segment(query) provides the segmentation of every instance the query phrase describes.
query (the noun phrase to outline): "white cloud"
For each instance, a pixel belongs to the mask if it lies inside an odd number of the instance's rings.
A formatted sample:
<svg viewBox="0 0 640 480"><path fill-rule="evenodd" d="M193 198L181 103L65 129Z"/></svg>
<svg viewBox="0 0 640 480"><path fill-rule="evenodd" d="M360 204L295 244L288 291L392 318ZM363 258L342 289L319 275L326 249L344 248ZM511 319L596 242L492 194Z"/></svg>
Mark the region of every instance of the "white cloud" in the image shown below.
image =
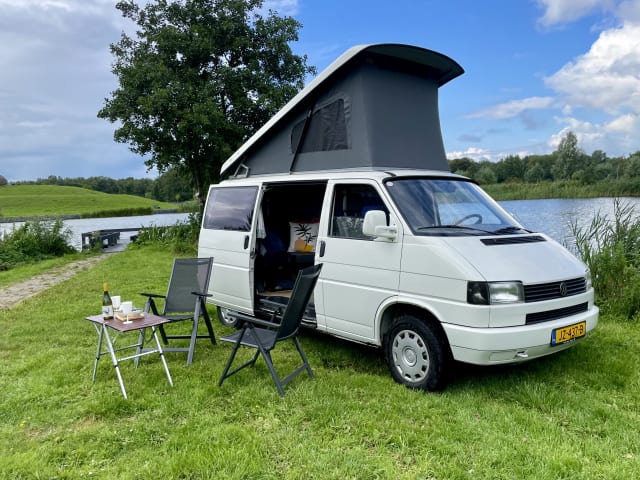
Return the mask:
<svg viewBox="0 0 640 480"><path fill-rule="evenodd" d="M524 112L530 110L551 108L554 100L552 97L530 97L523 99L515 100L492 106L483 110L466 115L466 118L506 119L515 117Z"/></svg>
<svg viewBox="0 0 640 480"><path fill-rule="evenodd" d="M448 152L446 155L448 159L455 159L464 157L471 158L475 160L490 160L492 157L492 153L488 150L480 148L475 147L471 147L463 151L458 151Z"/></svg>
<svg viewBox="0 0 640 480"><path fill-rule="evenodd" d="M637 130L640 123L640 119L637 115L629 114L625 114L607 123L604 130L614 133L632 134Z"/></svg>
<svg viewBox="0 0 640 480"><path fill-rule="evenodd" d="M566 134L570 131L576 135L580 148L589 153L595 150L602 150L613 156L626 155L638 150L638 132L640 132L640 116L633 114L625 114L609 120L597 123L582 120L572 117L556 117L556 121L565 127L550 137L549 146L555 149Z"/></svg>
<svg viewBox="0 0 640 480"><path fill-rule="evenodd" d="M537 0L538 5L544 9L544 13L538 22L544 26L550 26L574 21L596 10L611 11L615 10L617 4L616 0Z"/></svg>
<svg viewBox="0 0 640 480"><path fill-rule="evenodd" d="M574 108L581 107L601 109L614 114L630 110L640 113L640 56L640 24L627 24L621 27L602 32L589 51L563 67L558 71L545 79L546 85L564 95L566 102Z"/></svg>

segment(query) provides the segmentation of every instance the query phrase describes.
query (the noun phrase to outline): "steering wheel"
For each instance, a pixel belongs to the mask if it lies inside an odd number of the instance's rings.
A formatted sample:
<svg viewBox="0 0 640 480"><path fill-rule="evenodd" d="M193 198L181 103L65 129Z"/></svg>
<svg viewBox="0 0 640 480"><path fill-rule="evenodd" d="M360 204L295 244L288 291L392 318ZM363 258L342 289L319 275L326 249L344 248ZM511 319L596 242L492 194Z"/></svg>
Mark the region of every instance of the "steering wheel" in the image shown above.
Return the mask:
<svg viewBox="0 0 640 480"><path fill-rule="evenodd" d="M461 218L455 222L454 223L456 226L461 224L467 220L474 218L477 220L472 224L478 224L482 223L483 219L481 215L477 213L473 213L465 216Z"/></svg>

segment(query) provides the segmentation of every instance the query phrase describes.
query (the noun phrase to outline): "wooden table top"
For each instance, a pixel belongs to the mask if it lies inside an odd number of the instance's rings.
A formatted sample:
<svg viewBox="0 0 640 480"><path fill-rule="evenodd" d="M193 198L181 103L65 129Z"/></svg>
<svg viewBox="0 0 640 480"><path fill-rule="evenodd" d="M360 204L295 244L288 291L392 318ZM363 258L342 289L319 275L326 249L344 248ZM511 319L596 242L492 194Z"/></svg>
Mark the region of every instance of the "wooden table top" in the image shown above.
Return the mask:
<svg viewBox="0 0 640 480"><path fill-rule="evenodd" d="M125 323L121 320L115 318L111 320L104 321L102 314L85 317L87 320L93 323L107 326L121 332L125 332L155 326L162 324L169 323L170 320L150 313L144 313L144 317L142 318L130 320L130 323Z"/></svg>

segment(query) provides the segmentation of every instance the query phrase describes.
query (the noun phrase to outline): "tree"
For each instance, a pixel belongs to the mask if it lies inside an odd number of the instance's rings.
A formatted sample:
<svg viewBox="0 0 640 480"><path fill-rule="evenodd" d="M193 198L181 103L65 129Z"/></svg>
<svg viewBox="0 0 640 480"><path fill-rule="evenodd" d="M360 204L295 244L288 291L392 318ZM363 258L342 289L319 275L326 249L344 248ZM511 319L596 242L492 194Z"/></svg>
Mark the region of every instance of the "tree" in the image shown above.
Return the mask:
<svg viewBox="0 0 640 480"><path fill-rule="evenodd" d="M463 157L461 158L448 161L450 170L453 173L465 176L471 178L475 179L477 173L480 168L480 164L476 162L472 159L467 157Z"/></svg>
<svg viewBox="0 0 640 480"><path fill-rule="evenodd" d="M524 176L524 180L529 183L538 183L544 180L545 174L543 167L538 163L534 163L529 167L528 167L526 171Z"/></svg>
<svg viewBox="0 0 640 480"><path fill-rule="evenodd" d="M6 178L4 176L0 175L0 186L4 186L8 184L8 182Z"/></svg>
<svg viewBox="0 0 640 480"><path fill-rule="evenodd" d="M497 183L497 178L493 168L487 163L481 166L474 178L480 184L484 185Z"/></svg>
<svg viewBox="0 0 640 480"><path fill-rule="evenodd" d="M123 33L118 43L110 45L115 59L111 69L119 80L119 86L105 102L97 117L122 122L113 135L116 142L127 143L133 152L145 156L145 163L149 169L156 167L161 174L172 166L188 172L199 199L204 202L208 184L218 182L220 168L225 159L303 87L305 76L316 71L307 65L307 57L294 55L289 44L298 39L299 22L290 17L281 17L271 11L265 16L256 12L262 7L262 0L154 0L140 8L134 0L122 0L115 5L124 17L135 22L138 27L135 38Z"/></svg>
<svg viewBox="0 0 640 480"><path fill-rule="evenodd" d="M193 200L193 193L192 186L186 177L179 172L177 168L170 168L155 180L156 185L156 189L155 193L157 198L169 202L177 202L189 200Z"/></svg>
<svg viewBox="0 0 640 480"><path fill-rule="evenodd" d="M498 182L503 182L507 181L511 182L516 181L522 181L524 178L526 167L524 161L517 155L508 155L496 164L496 173Z"/></svg>
<svg viewBox="0 0 640 480"><path fill-rule="evenodd" d="M556 151L554 153L556 160L553 170L554 180L565 179L571 179L578 171L582 169L581 161L585 159L584 153L579 149L577 137L573 132L569 131L561 140Z"/></svg>

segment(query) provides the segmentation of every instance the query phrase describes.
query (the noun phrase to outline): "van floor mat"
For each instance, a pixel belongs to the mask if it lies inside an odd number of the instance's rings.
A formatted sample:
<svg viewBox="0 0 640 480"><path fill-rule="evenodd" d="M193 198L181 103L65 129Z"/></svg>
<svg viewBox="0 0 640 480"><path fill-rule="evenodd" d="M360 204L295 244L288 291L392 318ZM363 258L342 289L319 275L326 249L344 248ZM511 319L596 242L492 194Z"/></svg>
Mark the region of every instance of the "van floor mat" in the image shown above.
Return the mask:
<svg viewBox="0 0 640 480"><path fill-rule="evenodd" d="M259 296L262 297L269 299L276 297L276 298L281 297L290 298L292 291L293 290L280 290L276 291L263 291L259 293ZM276 300L271 300L274 301Z"/></svg>

